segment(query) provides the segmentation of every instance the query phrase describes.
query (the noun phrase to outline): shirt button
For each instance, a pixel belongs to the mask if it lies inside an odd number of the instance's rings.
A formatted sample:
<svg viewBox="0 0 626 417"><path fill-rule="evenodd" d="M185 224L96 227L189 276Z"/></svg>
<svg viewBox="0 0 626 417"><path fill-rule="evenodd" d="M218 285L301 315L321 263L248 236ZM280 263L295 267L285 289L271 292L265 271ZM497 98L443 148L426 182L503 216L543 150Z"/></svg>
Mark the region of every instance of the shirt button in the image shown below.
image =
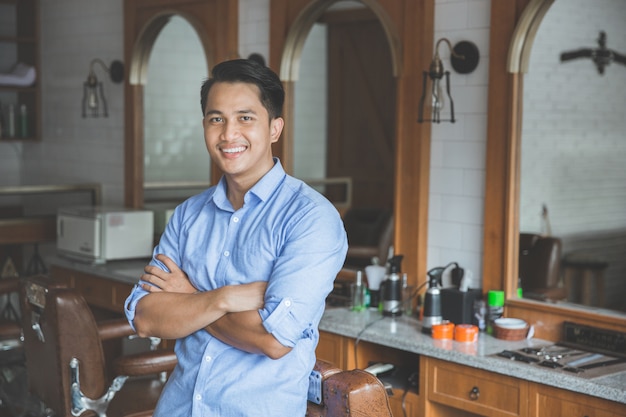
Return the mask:
<svg viewBox="0 0 626 417"><path fill-rule="evenodd" d="M285 302L285 306L289 307L291 305L291 301L290 300L286 300Z"/></svg>
<svg viewBox="0 0 626 417"><path fill-rule="evenodd" d="M210 357L212 356L206 356L205 359L206 362L210 362L212 358Z"/></svg>
<svg viewBox="0 0 626 417"><path fill-rule="evenodd" d="M233 220L234 223L236 223L240 220L239 219L238 217L234 217Z"/></svg>
<svg viewBox="0 0 626 417"><path fill-rule="evenodd" d="M199 401L203 398L202 397L200 394L197 394L195 397L196 400Z"/></svg>
<svg viewBox="0 0 626 417"><path fill-rule="evenodd" d="M229 251L225 251L224 254L224 256L228 257L230 254L230 252Z"/></svg>

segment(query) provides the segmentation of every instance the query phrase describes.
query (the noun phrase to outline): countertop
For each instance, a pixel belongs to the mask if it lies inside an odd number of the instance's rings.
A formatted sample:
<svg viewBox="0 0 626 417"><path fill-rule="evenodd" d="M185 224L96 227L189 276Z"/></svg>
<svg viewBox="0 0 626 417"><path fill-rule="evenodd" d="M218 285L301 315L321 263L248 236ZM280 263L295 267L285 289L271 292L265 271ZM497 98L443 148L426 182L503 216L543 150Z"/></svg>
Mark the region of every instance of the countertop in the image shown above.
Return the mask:
<svg viewBox="0 0 626 417"><path fill-rule="evenodd" d="M552 344L552 342L535 338L521 341L504 341L483 333L479 334L478 342L472 343L463 343L437 340L421 332L421 322L415 318L403 316L395 318L383 317L377 310L354 312L344 307L327 307L319 326L320 330L418 354L423 355L518 378L626 404L626 371L592 379L585 378L492 356L506 349L514 350L526 347L535 347ZM56 256L50 263L115 281L135 285L149 259L140 259L110 262L103 264L86 263Z"/></svg>
<svg viewBox="0 0 626 417"><path fill-rule="evenodd" d="M100 264L81 260L77 260L63 256L55 256L47 260L50 264L72 269L81 272L123 283L133 285L138 282L144 268L150 260L149 258L143 259L118 260Z"/></svg>
<svg viewBox="0 0 626 417"><path fill-rule="evenodd" d="M421 322L415 318L402 316L396 318L384 317L376 310L354 312L344 307L328 307L325 312L319 326L320 330L382 345L463 365L585 394L626 404L626 371L590 379L493 356L506 349L513 350L529 347L538 347L552 344L552 342L535 338L521 341L509 341L501 340L481 332L477 342L471 343L437 340L421 332Z"/></svg>

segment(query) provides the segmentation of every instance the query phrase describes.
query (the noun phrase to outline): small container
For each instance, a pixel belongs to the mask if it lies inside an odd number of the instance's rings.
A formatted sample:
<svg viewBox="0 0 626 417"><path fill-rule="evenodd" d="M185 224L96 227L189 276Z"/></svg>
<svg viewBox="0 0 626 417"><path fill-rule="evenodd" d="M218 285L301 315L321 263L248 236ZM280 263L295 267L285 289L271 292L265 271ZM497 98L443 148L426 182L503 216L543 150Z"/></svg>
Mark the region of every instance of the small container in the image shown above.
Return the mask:
<svg viewBox="0 0 626 417"><path fill-rule="evenodd" d="M482 299L476 299L473 304L473 312L472 323L478 327L479 331L484 332L486 328L487 309L485 301Z"/></svg>
<svg viewBox="0 0 626 417"><path fill-rule="evenodd" d="M493 290L488 292L487 309L488 318L487 319L487 334L493 334L493 325L494 321L501 317L502 317L504 309L504 291L497 291Z"/></svg>
<svg viewBox="0 0 626 417"><path fill-rule="evenodd" d="M28 121L27 108L25 104L21 104L20 109L19 123L20 137L23 138L27 138L29 134L28 131Z"/></svg>
<svg viewBox="0 0 626 417"><path fill-rule="evenodd" d="M495 320L493 325L494 337L500 339L513 341L516 340L522 340L526 338L529 332L530 325L522 319L510 318L500 318Z"/></svg>
<svg viewBox="0 0 626 417"><path fill-rule="evenodd" d="M454 340L458 342L471 343L478 341L478 335L479 331L477 326L468 324L460 324L454 327Z"/></svg>
<svg viewBox="0 0 626 417"><path fill-rule="evenodd" d="M445 320L441 323L432 325L431 334L433 339L437 339L439 340L446 339L453 340L454 336L455 325L449 321Z"/></svg>
<svg viewBox="0 0 626 417"><path fill-rule="evenodd" d="M365 287L362 280L362 271L357 271L356 282L351 285L351 310L356 311L361 311L365 309Z"/></svg>
<svg viewBox="0 0 626 417"><path fill-rule="evenodd" d="M8 108L7 132L7 137L12 138L16 137L15 136L15 108L13 104L10 104Z"/></svg>

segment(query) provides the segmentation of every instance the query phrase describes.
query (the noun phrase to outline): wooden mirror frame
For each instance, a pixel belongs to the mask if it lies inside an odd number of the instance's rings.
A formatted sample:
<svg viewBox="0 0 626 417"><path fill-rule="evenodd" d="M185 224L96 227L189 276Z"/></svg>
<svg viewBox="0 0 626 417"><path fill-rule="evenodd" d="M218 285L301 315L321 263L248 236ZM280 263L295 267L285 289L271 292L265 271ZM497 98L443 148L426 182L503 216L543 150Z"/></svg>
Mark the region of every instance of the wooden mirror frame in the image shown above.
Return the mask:
<svg viewBox="0 0 626 417"><path fill-rule="evenodd" d="M179 15L189 22L197 33L204 49L208 68L212 64L238 56L238 1L224 0L124 0L124 56L128 72L125 83L125 149L124 198L126 207L139 208L144 206L144 113L143 100L149 56L157 37L171 16ZM211 178L217 178L216 168L212 166ZM200 90L198 86L198 104Z"/></svg>
<svg viewBox="0 0 626 417"><path fill-rule="evenodd" d="M428 69L433 52L434 0L359 0L376 14L384 27L389 41L397 83L394 213L394 245L396 253L404 255L403 271L407 272L409 284L414 285L426 279L427 233L430 162L430 123L417 124L418 106L422 85L422 71ZM281 75L286 91L285 115L286 125L283 136L274 149L274 154L284 160L287 171L292 172L291 162L285 157L292 155L293 137L293 98L299 54L311 26L320 14L338 0L271 0L270 19L270 66Z"/></svg>
<svg viewBox="0 0 626 417"><path fill-rule="evenodd" d="M506 294L505 315L522 318L535 325L535 336L552 341L560 341L563 321L567 320L598 327L622 331L626 328L626 316L622 314L602 314L582 308L559 306L550 303L520 299L516 297L519 242L519 202L521 123L522 117L523 73L527 71L530 52L536 31L554 0L513 0L505 2L495 0L491 4L490 57L488 105L488 126L486 170L483 269L483 289L504 289Z"/></svg>

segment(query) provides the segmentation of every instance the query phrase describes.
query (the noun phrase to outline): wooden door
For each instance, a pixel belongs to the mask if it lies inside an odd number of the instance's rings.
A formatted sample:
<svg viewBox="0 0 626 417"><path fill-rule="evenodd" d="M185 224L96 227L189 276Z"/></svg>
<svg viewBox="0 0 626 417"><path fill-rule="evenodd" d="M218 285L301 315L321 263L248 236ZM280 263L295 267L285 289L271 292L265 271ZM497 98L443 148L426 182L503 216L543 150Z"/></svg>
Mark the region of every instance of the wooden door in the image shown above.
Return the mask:
<svg viewBox="0 0 626 417"><path fill-rule="evenodd" d="M352 207L368 207L392 209L394 190L394 155L396 84L392 72L392 63L389 46L382 25L371 12L365 11L361 14L336 12L327 14L324 19L328 25L328 63L329 67L328 94L327 177L351 177L353 182L353 192Z"/></svg>

